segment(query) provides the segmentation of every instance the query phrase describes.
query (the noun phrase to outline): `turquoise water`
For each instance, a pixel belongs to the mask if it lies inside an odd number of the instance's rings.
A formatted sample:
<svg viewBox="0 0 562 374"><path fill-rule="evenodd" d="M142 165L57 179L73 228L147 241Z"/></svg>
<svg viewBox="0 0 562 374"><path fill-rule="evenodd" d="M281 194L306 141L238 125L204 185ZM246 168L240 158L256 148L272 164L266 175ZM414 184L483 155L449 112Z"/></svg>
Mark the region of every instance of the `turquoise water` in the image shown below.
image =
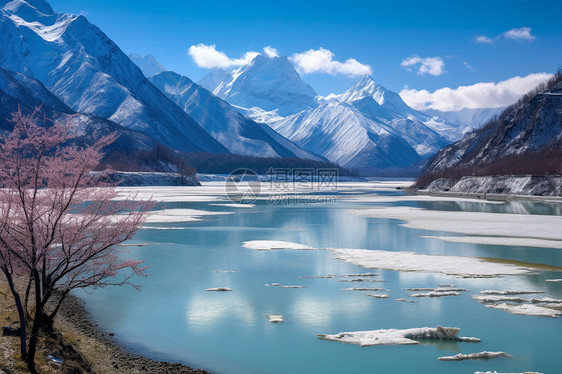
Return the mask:
<svg viewBox="0 0 562 374"><path fill-rule="evenodd" d="M280 240L301 243L320 248L333 247L415 251L420 253L494 257L562 266L562 250L550 249L449 243L419 236L455 234L403 228L397 220L368 218L352 214L353 210L366 207L408 205L427 209L542 214L560 214L559 206L540 203L489 204L474 202L400 202L383 204L347 201L341 195L336 204L271 205L259 200L253 208L220 207L206 202L166 203L166 209L183 208L236 212L229 215L211 216L200 222L155 224L149 226L172 229L141 229L133 241L147 245L131 248L130 257L145 259L152 275L137 281L143 286L140 292L128 287L111 287L80 295L84 298L93 320L104 330L113 332L118 340L138 352L156 359L181 362L217 373L325 373L472 373L486 370L505 372L539 371L545 373L561 372L558 355L562 344L562 319L513 315L503 311L487 308L470 298L483 289L538 289L547 292L543 295L562 299L562 283L546 283L545 279L562 277L561 273L553 272L489 279L465 279L439 274L369 270L337 260L326 250L303 251L285 250L264 252L243 248L242 242L252 240ZM461 327L461 336L475 336L482 339L481 343L430 343L412 346L386 346L364 347L321 340L315 334L390 328L410 328L436 325ZM438 284L451 284L472 290L459 296L438 298L417 298L413 304L394 301L409 296L402 288L434 287ZM438 356L484 351L506 351L514 357L485 361L440 362ZM368 298L365 292L341 290L353 286L387 288L391 297L387 299ZM367 271L378 274L376 283L358 283L340 282L348 275ZM281 324L270 323L264 314L284 314L285 322ZM286 285L300 285L308 288L284 288L263 286L274 282ZM233 292L205 292L210 287L230 287ZM333 278L301 278L336 274ZM397 195L396 190L378 194Z"/></svg>

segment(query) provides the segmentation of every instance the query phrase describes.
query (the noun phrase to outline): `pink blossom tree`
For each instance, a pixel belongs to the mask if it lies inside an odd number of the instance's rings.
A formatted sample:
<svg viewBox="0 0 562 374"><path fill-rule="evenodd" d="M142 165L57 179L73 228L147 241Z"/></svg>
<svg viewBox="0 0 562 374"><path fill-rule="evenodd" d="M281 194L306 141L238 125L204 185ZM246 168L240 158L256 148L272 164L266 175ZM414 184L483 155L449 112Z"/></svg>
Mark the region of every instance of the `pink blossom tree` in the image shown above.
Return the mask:
<svg viewBox="0 0 562 374"><path fill-rule="evenodd" d="M69 120L65 123L55 122L52 126L39 125L38 111L28 116L16 111L13 115L14 130L0 141L0 269L6 278L18 311L21 329L21 356L32 373L36 372L34 361L38 339L42 333L52 331L54 319L62 303L72 289L129 284L132 275L146 275L140 260L120 260L118 244L132 238L147 212L154 204L150 201L136 201L134 194L118 200L116 188L106 185L100 186L91 172L103 158L102 149L116 139L114 135L101 137L90 146L80 147L74 144Z"/></svg>

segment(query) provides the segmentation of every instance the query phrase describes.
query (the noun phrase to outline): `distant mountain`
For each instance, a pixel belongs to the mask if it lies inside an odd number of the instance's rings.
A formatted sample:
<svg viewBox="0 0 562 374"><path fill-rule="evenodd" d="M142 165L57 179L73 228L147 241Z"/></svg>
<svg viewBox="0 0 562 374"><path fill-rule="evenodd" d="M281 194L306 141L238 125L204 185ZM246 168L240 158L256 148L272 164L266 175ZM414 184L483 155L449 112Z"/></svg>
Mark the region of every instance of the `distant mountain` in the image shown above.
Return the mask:
<svg viewBox="0 0 562 374"><path fill-rule="evenodd" d="M78 137L78 141L82 144L90 144L97 138L113 133L119 136L113 144L109 145L106 149L109 153L116 151L123 153L133 153L139 150L147 150L153 148L156 144L154 140L144 134L130 130L107 120L91 115L77 114L47 90L42 83L20 73L12 72L0 67L0 129L11 131L14 127L10 121L12 113L20 110L25 114L30 114L37 108L41 107L40 118L44 118L48 121L65 121L70 120L72 125L72 133Z"/></svg>
<svg viewBox="0 0 562 374"><path fill-rule="evenodd" d="M493 117L499 115L506 107L502 107L498 108L488 108L468 109L464 109L457 111L441 111L429 109L422 112L430 116L435 116L450 123L459 125L467 129L476 129L480 127Z"/></svg>
<svg viewBox="0 0 562 374"><path fill-rule="evenodd" d="M285 116L295 114L301 111L316 108L318 105L315 99L316 93L309 84L304 83L287 57L271 57L261 54L254 58L251 63L232 72L214 89L213 93L233 105L247 109L257 107L267 111L276 111L278 115Z"/></svg>
<svg viewBox="0 0 562 374"><path fill-rule="evenodd" d="M229 76L229 72L228 72L223 69L217 68L212 69L210 71L204 76L196 83L211 92L212 92Z"/></svg>
<svg viewBox="0 0 562 374"><path fill-rule="evenodd" d="M378 84L370 76L364 76L352 87L344 93L319 99L319 107L282 118L271 117L261 114L273 129L294 142L302 148L317 152L331 161L348 168L358 168L363 171L393 168L409 168L434 154L452 140L452 128L460 134L460 130L442 121L437 120L413 109L403 102L400 96ZM261 113L255 112L254 116Z"/></svg>
<svg viewBox="0 0 562 374"><path fill-rule="evenodd" d="M496 118L491 120L481 128L468 134L460 140L441 150L427 167L424 175L426 182L441 176L458 177L465 175L477 175L513 173L544 173L545 165L550 164L556 165L554 172L561 173L562 156L562 73L558 72L549 82L541 85L507 108Z"/></svg>
<svg viewBox="0 0 562 374"><path fill-rule="evenodd" d="M97 27L89 23L85 17L54 13L48 3L42 0L0 0L0 67L23 74L40 82L52 93L75 112L94 115L143 133L161 143L174 149L185 151L228 153L226 149L201 128L198 124L146 79L139 68Z"/></svg>
<svg viewBox="0 0 562 374"><path fill-rule="evenodd" d="M149 78L154 75L168 70L151 54L143 56L133 53L127 55L141 70L145 76L145 77Z"/></svg>
<svg viewBox="0 0 562 374"><path fill-rule="evenodd" d="M193 118L210 134L231 152L236 154L266 157L294 157L321 160L318 156L310 152L304 151L288 140L276 133L265 124L257 123L250 119L246 118L225 101L217 97L204 88L193 82L188 78L173 72L167 71L150 77L151 82L163 92L175 103L184 110Z"/></svg>

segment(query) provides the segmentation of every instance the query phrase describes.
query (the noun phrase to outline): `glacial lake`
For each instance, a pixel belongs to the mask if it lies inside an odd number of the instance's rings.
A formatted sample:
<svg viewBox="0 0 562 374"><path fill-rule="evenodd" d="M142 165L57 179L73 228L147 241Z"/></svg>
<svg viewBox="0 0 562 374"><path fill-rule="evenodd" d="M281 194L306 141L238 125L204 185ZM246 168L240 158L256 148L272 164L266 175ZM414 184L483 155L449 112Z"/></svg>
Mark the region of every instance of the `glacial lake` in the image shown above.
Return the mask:
<svg viewBox="0 0 562 374"><path fill-rule="evenodd" d="M521 297L548 297L562 299L562 283L545 281L562 277L562 272L540 269L524 275L512 275L493 278L470 278L426 272L408 272L365 268L339 260L328 250L282 250L260 251L243 247L244 242L258 240L288 241L319 248L356 248L391 251L412 251L424 254L493 258L562 267L562 249L450 242L424 236L469 236L464 234L404 227L402 220L365 216L357 213L364 209L409 207L463 214L470 212L498 214L560 216L561 204L530 202L489 203L475 200L411 197L395 189L393 184L359 183L340 183L338 191L303 193L301 201L273 204L264 197L248 207L233 206L217 183L195 188L141 188L141 192L166 200L161 207L167 210L194 210L207 212L197 220L183 223L176 219L147 222L131 242L128 256L144 260L152 276L133 280L142 286L141 292L129 287L110 287L76 295L84 299L92 320L102 330L114 333L117 340L136 352L158 360L180 362L218 374L379 373L472 373L479 371L556 373L562 370L559 355L562 344L562 317L557 318L517 315L484 306L471 298L483 290L537 290L545 293ZM377 346L364 347L319 339L316 334L397 328L432 327L437 325L461 328L459 336L479 337L481 343L427 342L417 345ZM403 288L433 288L441 283L471 290L457 296L414 298ZM481 351L505 351L514 357L442 363L437 357ZM345 291L348 287L380 287L388 292ZM284 323L270 323L265 314L283 314ZM362 273L375 273L376 277L364 277L364 282L350 282ZM233 292L206 292L206 288L229 287ZM387 300L367 297L369 293L388 293ZM273 284L301 286L305 288L282 288ZM400 297L415 302L399 302Z"/></svg>

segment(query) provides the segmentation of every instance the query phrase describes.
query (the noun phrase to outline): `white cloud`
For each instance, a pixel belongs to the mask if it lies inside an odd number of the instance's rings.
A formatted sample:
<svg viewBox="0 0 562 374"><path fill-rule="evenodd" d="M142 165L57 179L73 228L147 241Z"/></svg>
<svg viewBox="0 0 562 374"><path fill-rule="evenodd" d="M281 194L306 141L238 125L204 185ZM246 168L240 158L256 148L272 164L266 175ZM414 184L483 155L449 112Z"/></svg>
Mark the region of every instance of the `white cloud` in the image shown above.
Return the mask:
<svg viewBox="0 0 562 374"><path fill-rule="evenodd" d="M189 48L188 53L199 67L206 68L228 68L245 65L249 64L259 53L254 51L246 52L242 58L234 59L229 58L224 52L217 50L215 45L207 45L200 43L196 45L193 45Z"/></svg>
<svg viewBox="0 0 562 374"><path fill-rule="evenodd" d="M523 42L529 42L533 41L536 37L531 34L532 29L528 27L519 27L521 28L516 28L508 30L504 32L499 35L494 39L492 39L485 35L476 36L475 40L477 43L492 44L494 43L494 41L502 37L508 39L516 40Z"/></svg>
<svg viewBox="0 0 562 374"><path fill-rule="evenodd" d="M278 50L270 46L266 46L263 50L266 55L270 58L280 57L279 56L279 54Z"/></svg>
<svg viewBox="0 0 562 374"><path fill-rule="evenodd" d="M463 64L467 69L475 71L473 70L477 70L466 61L463 61Z"/></svg>
<svg viewBox="0 0 562 374"><path fill-rule="evenodd" d="M401 66L407 67L414 66L418 66L418 74L422 75L427 74L434 76L438 76L444 73L444 62L442 58L438 56L436 57L429 57L423 58L414 55L408 58L407 58L402 61Z"/></svg>
<svg viewBox="0 0 562 374"><path fill-rule="evenodd" d="M475 38L475 40L477 43L492 44L493 44L493 40L485 35L480 35Z"/></svg>
<svg viewBox="0 0 562 374"><path fill-rule="evenodd" d="M333 75L340 74L350 76L359 76L367 74L372 74L372 68L368 65L362 64L355 59L351 58L342 63L333 59L335 54L329 50L322 48L316 49L317 50L311 49L301 53L295 53L290 59L301 74L322 73Z"/></svg>
<svg viewBox="0 0 562 374"><path fill-rule="evenodd" d="M515 28L507 31L502 34L505 38L511 39L519 41L533 41L535 38L535 36L531 34L532 29L528 27L522 27L520 28Z"/></svg>
<svg viewBox="0 0 562 374"><path fill-rule="evenodd" d="M429 109L434 109L444 111L454 111L463 109L490 108L500 107L512 104L519 98L539 84L552 77L552 74L542 73L535 73L523 77L517 76L497 83L491 82L485 82L479 83L469 86L460 86L454 89L447 87L442 88L432 92L424 90L409 89L405 88L401 90L400 95L405 102L412 107L418 110Z"/></svg>

